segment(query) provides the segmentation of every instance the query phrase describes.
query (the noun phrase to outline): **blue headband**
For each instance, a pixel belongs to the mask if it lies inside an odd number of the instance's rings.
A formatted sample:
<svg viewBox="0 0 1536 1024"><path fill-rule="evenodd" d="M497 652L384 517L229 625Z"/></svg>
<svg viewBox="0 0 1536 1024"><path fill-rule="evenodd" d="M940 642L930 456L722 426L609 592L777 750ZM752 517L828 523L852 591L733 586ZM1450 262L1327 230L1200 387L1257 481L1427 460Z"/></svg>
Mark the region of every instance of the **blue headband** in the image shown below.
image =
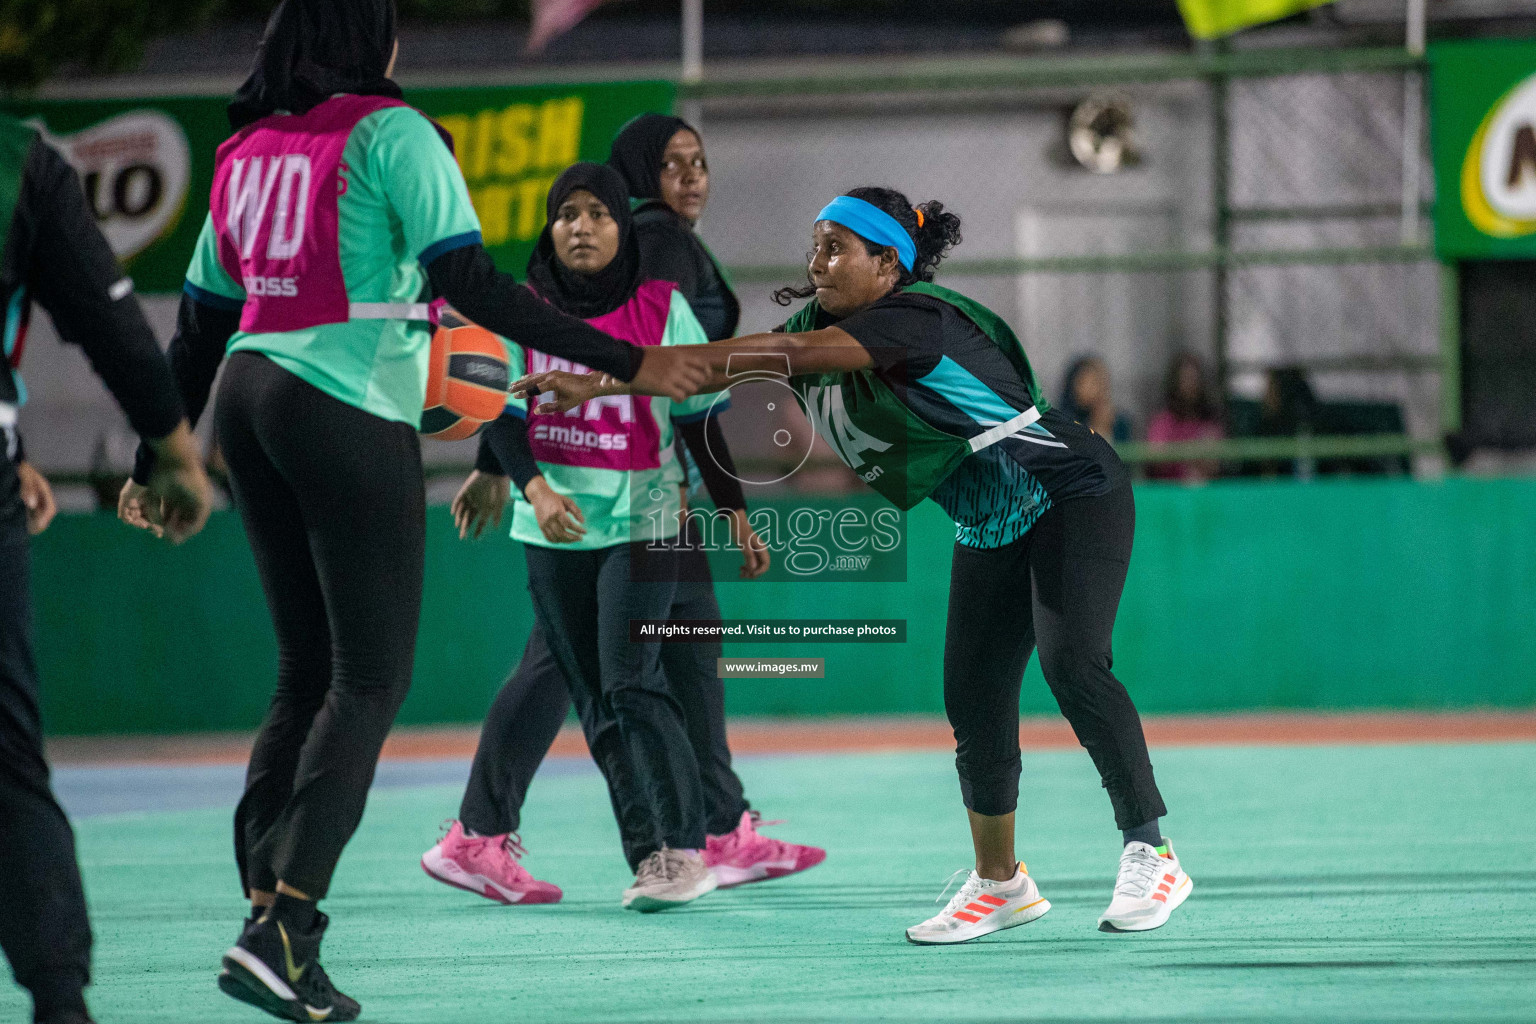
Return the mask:
<svg viewBox="0 0 1536 1024"><path fill-rule="evenodd" d="M916 254L915 244L910 234L896 219L874 205L864 200L845 195L838 197L824 207L815 220L827 220L843 225L873 243L896 248L899 262L909 271L913 270Z"/></svg>

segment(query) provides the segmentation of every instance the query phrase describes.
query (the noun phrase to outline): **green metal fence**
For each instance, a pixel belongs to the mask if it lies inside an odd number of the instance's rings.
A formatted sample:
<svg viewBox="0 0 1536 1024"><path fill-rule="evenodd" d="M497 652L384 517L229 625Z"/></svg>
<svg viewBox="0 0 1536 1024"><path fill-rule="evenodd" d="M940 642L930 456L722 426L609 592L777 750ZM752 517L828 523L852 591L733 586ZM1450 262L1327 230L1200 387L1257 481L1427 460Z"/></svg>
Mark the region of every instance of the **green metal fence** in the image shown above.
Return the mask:
<svg viewBox="0 0 1536 1024"><path fill-rule="evenodd" d="M737 75L679 84L679 98L685 102L782 97L854 96L1051 90L1080 91L1098 87L1186 81L1205 82L1212 99L1213 244L1204 249L1030 258L956 259L945 263L945 275L990 275L1207 272L1214 274L1216 303L1214 328L1216 377L1223 394L1231 373L1264 368L1263 364L1231 358L1228 349L1229 272L1246 268L1421 263L1435 259L1427 238L1394 245L1256 250L1233 245L1233 227L1254 222L1339 220L1400 215L1415 224L1429 208L1414 196L1408 209L1384 204L1238 207L1231 202L1228 84L1234 79L1309 74L1384 73L1421 76L1426 62L1404 48L1276 49L1079 57L1063 56L903 63L898 71L815 75ZM1439 438L1415 438L1406 434L1234 440L1165 446L1135 443L1120 446L1123 457L1138 463L1208 459L1383 457L1444 454L1443 437L1460 427L1458 282L1455 266L1442 266L1438 355L1325 355L1287 361L1311 370L1407 371L1440 375ZM804 274L800 265L743 265L730 268L741 283L782 282Z"/></svg>
<svg viewBox="0 0 1536 1024"><path fill-rule="evenodd" d="M1399 244L1344 247L1247 247L1234 244L1234 228L1246 224L1363 219L1411 215L1415 223L1429 208L1415 198L1409 211L1390 204L1236 205L1232 200L1229 86L1234 80L1296 75L1389 74L1421 76L1426 62L1401 47L1225 50L1215 47L1198 52L1115 55L901 60L885 70L816 74L737 71L676 85L682 104L793 98L919 97L1028 93L1080 98L1096 87L1185 82L1203 83L1212 99L1212 230L1208 247L1095 255L953 259L943 265L946 276L1211 273L1216 299L1214 331L1216 374L1223 394L1231 374L1267 368L1265 363L1232 357L1228 344L1229 274L1253 268L1380 266L1433 262L1433 249L1425 237ZM1415 372L1439 375L1440 395L1437 437L1396 434L1237 439L1170 445L1122 444L1121 456L1134 463L1215 460L1231 464L1249 460L1382 458L1444 454L1443 438L1461 427L1458 273L1452 264L1439 268L1439 350L1436 354L1322 355L1288 361L1316 371ZM732 265L731 274L741 284L780 283L803 275L803 265ZM461 474L467 466L437 465L433 475ZM84 483L85 474L65 474L58 482Z"/></svg>

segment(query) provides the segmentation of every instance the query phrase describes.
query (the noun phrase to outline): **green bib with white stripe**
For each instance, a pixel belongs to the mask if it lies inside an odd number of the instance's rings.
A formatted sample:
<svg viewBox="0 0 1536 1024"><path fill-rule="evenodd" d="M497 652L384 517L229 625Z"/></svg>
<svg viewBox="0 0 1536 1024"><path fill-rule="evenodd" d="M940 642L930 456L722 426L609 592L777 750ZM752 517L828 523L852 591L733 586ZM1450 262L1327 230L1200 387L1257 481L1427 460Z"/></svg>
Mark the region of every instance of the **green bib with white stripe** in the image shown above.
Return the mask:
<svg viewBox="0 0 1536 1024"><path fill-rule="evenodd" d="M905 292L926 295L952 305L1008 356L1026 383L1036 408L973 439L944 432L916 415L873 370L803 375L791 379L817 432L862 479L899 508L910 509L926 498L970 454L1032 422L1049 408L1018 339L1002 319L982 305L954 291L923 281L905 287ZM784 329L792 334L815 330L819 305L814 299L789 319Z"/></svg>

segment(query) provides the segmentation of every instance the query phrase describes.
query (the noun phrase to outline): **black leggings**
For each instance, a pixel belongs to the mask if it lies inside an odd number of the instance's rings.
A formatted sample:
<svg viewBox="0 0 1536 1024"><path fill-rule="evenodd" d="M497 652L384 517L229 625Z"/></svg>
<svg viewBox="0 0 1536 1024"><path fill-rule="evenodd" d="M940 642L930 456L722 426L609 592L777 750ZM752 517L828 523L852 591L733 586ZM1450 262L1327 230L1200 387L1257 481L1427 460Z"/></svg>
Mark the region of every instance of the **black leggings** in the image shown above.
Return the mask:
<svg viewBox="0 0 1536 1024"><path fill-rule="evenodd" d="M279 645L277 688L251 754L244 795L234 815L236 857L245 889L272 891L279 880L317 900L326 894L340 854L359 824L383 742L409 687L423 587L425 496L418 435L412 426L374 416L320 391L263 356L241 352L228 359L216 405L217 434L229 469L231 487L255 558Z"/></svg>
<svg viewBox="0 0 1536 1024"><path fill-rule="evenodd" d="M84 1013L83 989L88 980L91 937L71 826L51 791L49 769L44 759L37 673L33 654L29 540L14 465L0 452L0 862L6 871L6 892L0 900L0 942L17 981L32 993L38 1019L72 1010Z"/></svg>
<svg viewBox="0 0 1536 1024"><path fill-rule="evenodd" d="M659 847L702 848L705 844L703 797L698 765L684 725L684 714L663 673L660 660L661 643L632 643L629 634L629 620L665 618L675 591L675 571L660 563L672 558L671 550L650 554L652 575L638 579L632 569L636 545L622 544L594 550L574 550L525 545L529 585L541 631L565 679L591 752L607 782L626 857L632 869Z"/></svg>
<svg viewBox="0 0 1536 1024"><path fill-rule="evenodd" d="M521 809L532 778L545 757L571 707L566 681L539 624L531 632L521 659L497 695L486 718L459 816L466 827L485 836L519 831ZM698 644L662 643L660 655L664 675L684 715L684 723L699 769L704 798L706 831L717 836L732 831L748 806L740 779L733 770L726 736L723 683L717 672L719 642ZM680 574L668 618L719 620L720 611L709 576L706 553L698 547L681 550L678 557L690 563ZM648 821L637 833L621 836L626 850L640 850L653 841Z"/></svg>
<svg viewBox="0 0 1536 1024"><path fill-rule="evenodd" d="M957 741L956 763L965 807L991 817L1015 811L1021 767L1018 729L1020 684L1031 652L1038 646L1042 672L1061 710L1096 765L1122 831L1142 825L1167 813L1154 779L1138 712L1122 684L1112 675L1111 634L1131 555L1135 515L1131 486L1123 484L1103 496L1070 499L1048 510L1022 539L999 549L954 547L944 667L945 707Z"/></svg>

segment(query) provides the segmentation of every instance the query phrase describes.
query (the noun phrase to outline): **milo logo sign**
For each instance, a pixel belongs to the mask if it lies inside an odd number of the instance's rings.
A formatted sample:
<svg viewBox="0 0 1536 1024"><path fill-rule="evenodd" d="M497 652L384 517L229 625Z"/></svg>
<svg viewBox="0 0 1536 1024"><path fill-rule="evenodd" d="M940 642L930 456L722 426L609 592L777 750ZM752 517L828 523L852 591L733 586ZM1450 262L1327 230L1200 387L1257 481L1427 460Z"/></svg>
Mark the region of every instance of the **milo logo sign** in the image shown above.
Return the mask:
<svg viewBox="0 0 1536 1024"><path fill-rule="evenodd" d="M178 122L160 111L143 109L130 111L71 134L55 135L39 120L33 120L47 142L56 147L80 175L86 195L103 232L117 257L125 261L141 252L174 228L187 198L191 164L187 137Z"/></svg>

